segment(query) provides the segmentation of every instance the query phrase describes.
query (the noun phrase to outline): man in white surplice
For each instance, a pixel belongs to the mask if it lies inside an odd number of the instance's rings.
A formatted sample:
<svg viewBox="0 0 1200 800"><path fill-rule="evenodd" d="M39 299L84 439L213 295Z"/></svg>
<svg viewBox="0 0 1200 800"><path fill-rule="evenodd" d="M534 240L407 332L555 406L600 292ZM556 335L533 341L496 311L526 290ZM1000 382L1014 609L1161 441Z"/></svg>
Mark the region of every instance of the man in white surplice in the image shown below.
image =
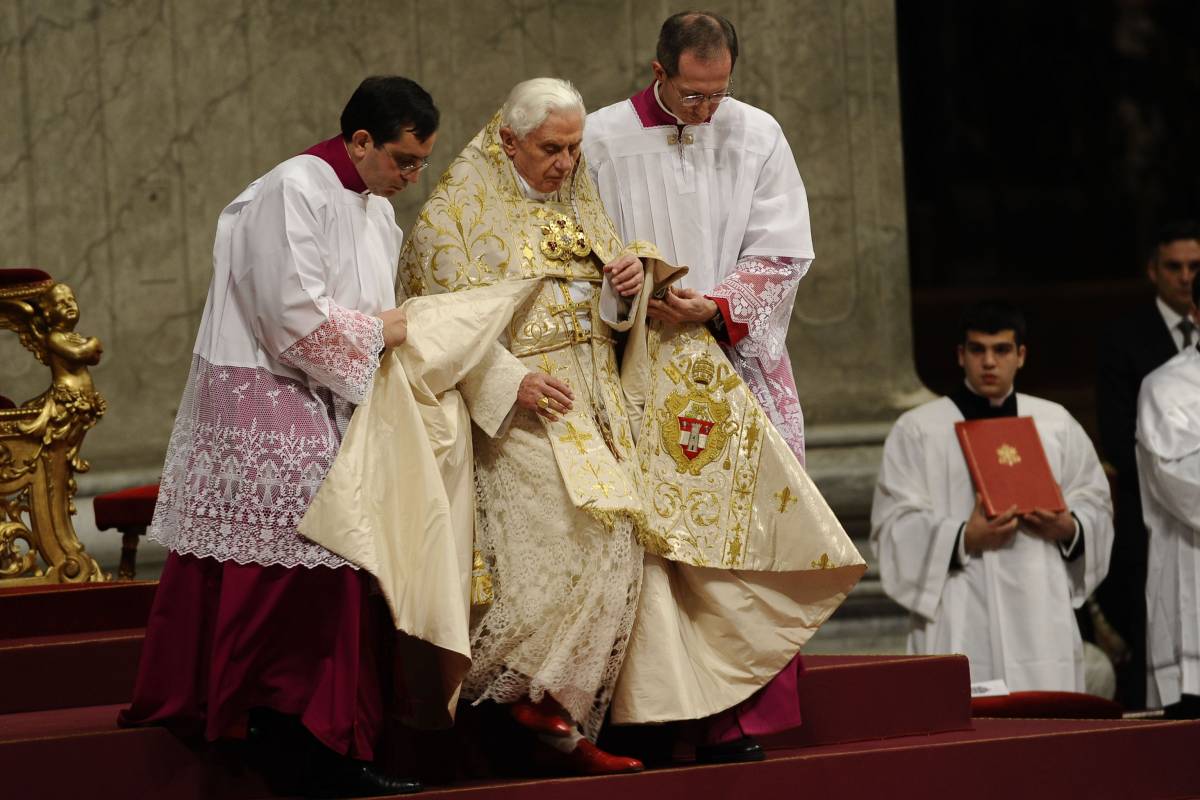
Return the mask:
<svg viewBox="0 0 1200 800"><path fill-rule="evenodd" d="M1073 613L1107 574L1113 532L1110 490L1092 444L1079 423L1059 404L1013 391L1013 381L1025 358L1023 315L1007 303L982 303L965 311L957 356L965 374L965 383L949 396L934 400L902 415L887 438L873 502L870 536L885 592L911 612L910 653L962 653L969 657L972 681L1003 680L1010 690L1084 690L1083 646ZM1060 513L1041 511L1019 516L1013 508L988 519L973 486L953 428L958 420L1020 415L1033 417L1053 474L1061 488L1068 510Z"/></svg>
<svg viewBox="0 0 1200 800"><path fill-rule="evenodd" d="M1139 393L1137 424L1137 458L1144 519L1149 532L1149 568L1146 588L1148 665L1147 700L1149 707L1165 706L1170 718L1200 718L1200 351L1192 345L1146 377ZM1193 304L1200 304L1200 280L1192 283ZM1190 315L1200 324L1200 313L1194 305Z"/></svg>
<svg viewBox="0 0 1200 800"><path fill-rule="evenodd" d="M589 114L584 140L585 155L605 206L623 238L653 241L668 262L690 267L679 287L650 302L649 317L671 323L705 323L801 464L804 460L803 419L785 341L797 286L814 258L805 189L783 130L770 114L732 98L732 73L738 53L737 33L726 18L710 13L683 12L666 19L660 31L651 85L632 97ZM797 656L763 689L745 702L710 719L699 758L708 761L761 759L762 752L750 737L796 726L800 721L795 682L800 663ZM667 578L667 565L648 555L644 598L658 596L652 585ZM643 607L638 625L647 625L652 615Z"/></svg>

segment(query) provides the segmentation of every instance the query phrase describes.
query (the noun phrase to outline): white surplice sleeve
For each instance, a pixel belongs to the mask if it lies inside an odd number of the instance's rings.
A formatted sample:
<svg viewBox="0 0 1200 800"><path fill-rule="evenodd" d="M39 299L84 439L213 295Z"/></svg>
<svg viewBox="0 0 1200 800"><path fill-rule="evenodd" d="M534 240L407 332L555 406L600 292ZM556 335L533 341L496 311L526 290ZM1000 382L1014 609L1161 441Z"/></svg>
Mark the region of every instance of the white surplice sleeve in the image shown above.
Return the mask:
<svg viewBox="0 0 1200 800"><path fill-rule="evenodd" d="M773 146L756 180L736 265L707 296L726 299L730 322L744 325L748 330L743 337L731 342L743 356L762 358L767 365L774 365L786 350L786 336L798 283L808 271L814 257L806 192L791 150L781 129L772 120Z"/></svg>
<svg viewBox="0 0 1200 800"><path fill-rule="evenodd" d="M1177 519L1193 529L1200 529L1200 396L1194 383L1170 380L1171 376L1155 373L1143 383L1139 397L1137 423L1137 454L1143 494L1149 494L1156 503ZM1192 362L1185 359L1182 363L1189 366ZM1180 369L1173 360L1170 366Z"/></svg>
<svg viewBox="0 0 1200 800"><path fill-rule="evenodd" d="M233 280L239 285L235 296L257 340L270 357L305 374L353 404L364 402L371 385L384 346L381 319L340 305L331 299L328 289L335 269L324 232L330 210L323 193L308 191L293 179L283 178L273 185L264 187L258 199L244 210L232 235Z"/></svg>
<svg viewBox="0 0 1200 800"><path fill-rule="evenodd" d="M936 619L960 528L966 520L948 518L937 510L928 488L924 454L926 445L920 428L901 418L886 439L872 506L870 541L880 572L882 586L887 595L910 611L932 621Z"/></svg>
<svg viewBox="0 0 1200 800"><path fill-rule="evenodd" d="M1091 440L1077 421L1069 417L1063 443L1063 462L1059 481L1066 505L1079 522L1084 540L1084 552L1082 557L1065 562L1070 582L1072 605L1079 609L1107 574L1114 534L1111 497L1108 482Z"/></svg>

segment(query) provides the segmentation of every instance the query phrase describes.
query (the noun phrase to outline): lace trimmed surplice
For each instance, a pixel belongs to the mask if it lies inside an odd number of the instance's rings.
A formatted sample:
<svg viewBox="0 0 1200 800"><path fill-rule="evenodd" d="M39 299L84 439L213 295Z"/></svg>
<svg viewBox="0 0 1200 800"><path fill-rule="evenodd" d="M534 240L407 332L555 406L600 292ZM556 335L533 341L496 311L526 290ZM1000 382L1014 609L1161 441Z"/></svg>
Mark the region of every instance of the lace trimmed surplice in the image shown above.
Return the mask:
<svg viewBox="0 0 1200 800"><path fill-rule="evenodd" d="M705 296L717 301L726 315L730 341L722 344L727 356L802 464L804 460L804 421L786 345L786 336L798 284L811 266L811 259L764 256L746 256L739 260L734 271Z"/></svg>
<svg viewBox="0 0 1200 800"><path fill-rule="evenodd" d="M244 564L339 567L349 563L299 534L296 528L334 460L354 406L367 398L384 344L379 312L394 307L394 274L401 238L388 200L348 190L326 162L307 154L288 160L249 186L220 216L214 252L214 272L188 378L167 450L156 513L147 535L176 552Z"/></svg>

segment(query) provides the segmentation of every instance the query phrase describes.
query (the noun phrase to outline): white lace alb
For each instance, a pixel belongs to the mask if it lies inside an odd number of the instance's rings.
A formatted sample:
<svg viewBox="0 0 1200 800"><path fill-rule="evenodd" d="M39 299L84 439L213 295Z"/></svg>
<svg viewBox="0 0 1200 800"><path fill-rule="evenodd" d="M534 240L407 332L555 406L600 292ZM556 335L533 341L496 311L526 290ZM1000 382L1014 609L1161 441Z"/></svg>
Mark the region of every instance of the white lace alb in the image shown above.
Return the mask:
<svg viewBox="0 0 1200 800"><path fill-rule="evenodd" d="M195 355L167 451L155 514L148 536L177 552L247 564L342 567L349 563L295 531L334 459L354 407L349 398L363 398L371 385L382 345L381 323L377 318L331 305L331 317L309 336L296 343L280 359L331 387L315 386L256 367L222 366Z"/></svg>

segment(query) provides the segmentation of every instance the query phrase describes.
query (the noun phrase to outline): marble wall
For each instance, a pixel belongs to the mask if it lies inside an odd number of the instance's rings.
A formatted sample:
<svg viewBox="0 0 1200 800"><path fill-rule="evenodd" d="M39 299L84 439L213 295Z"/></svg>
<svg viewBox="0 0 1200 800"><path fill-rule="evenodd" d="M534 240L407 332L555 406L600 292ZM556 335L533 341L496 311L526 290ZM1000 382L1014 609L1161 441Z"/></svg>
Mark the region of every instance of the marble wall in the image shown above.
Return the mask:
<svg viewBox="0 0 1200 800"><path fill-rule="evenodd" d="M161 462L208 284L212 235L219 210L251 180L284 158L335 132L339 110L359 80L368 73L393 72L410 75L432 91L445 120L431 171L395 201L402 227L410 221L443 166L492 114L512 84L527 77L553 73L573 80L593 108L612 102L646 85L658 26L675 4L629 0L450 0L420 3L402 0L11 0L0 10L0 266L38 266L74 286L81 302L80 333L102 337L107 350L94 378L109 401L109 414L89 436L86 451L98 470L154 468ZM912 369L894 20L891 0L729 0L711 4L738 24L743 51L736 73L739 96L774 113L784 126L808 186L818 259L800 291L790 342L801 394L817 439L822 429L890 419L921 392ZM46 372L7 334L0 336L0 392L23 399L45 388Z"/></svg>

